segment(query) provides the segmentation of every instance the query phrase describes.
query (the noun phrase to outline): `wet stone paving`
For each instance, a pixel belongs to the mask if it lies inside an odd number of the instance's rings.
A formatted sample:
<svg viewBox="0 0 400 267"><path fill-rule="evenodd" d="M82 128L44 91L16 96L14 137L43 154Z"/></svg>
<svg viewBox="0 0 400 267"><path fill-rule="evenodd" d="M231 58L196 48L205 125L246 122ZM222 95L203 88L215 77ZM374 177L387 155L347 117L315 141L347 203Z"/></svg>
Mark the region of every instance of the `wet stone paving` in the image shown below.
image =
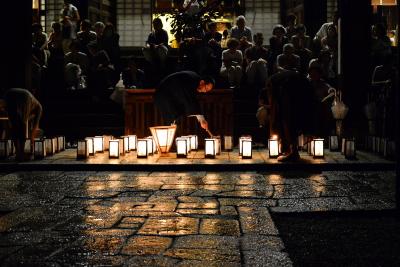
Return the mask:
<svg viewBox="0 0 400 267"><path fill-rule="evenodd" d="M297 212L394 209L395 205L395 172L329 172L315 173L289 172L281 173L231 172L219 173L197 172L179 173L165 172L19 172L15 173L0 173L0 266L187 266L291 266L292 262L271 216L275 212Z"/></svg>

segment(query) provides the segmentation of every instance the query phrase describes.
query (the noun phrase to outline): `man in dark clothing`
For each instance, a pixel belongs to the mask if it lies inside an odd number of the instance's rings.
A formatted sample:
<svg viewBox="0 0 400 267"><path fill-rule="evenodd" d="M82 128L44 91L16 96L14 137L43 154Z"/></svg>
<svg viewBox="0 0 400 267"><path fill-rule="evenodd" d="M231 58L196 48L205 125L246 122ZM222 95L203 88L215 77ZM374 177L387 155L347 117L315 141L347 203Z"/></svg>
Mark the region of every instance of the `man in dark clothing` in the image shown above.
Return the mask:
<svg viewBox="0 0 400 267"><path fill-rule="evenodd" d="M300 133L311 134L314 127L314 115L315 99L312 86L306 77L295 71L284 70L271 76L267 83L267 89L271 107L270 128L271 135L278 135L282 142L282 150L284 155L278 158L278 161L295 161L299 159L299 154L297 148L297 138Z"/></svg>
<svg viewBox="0 0 400 267"><path fill-rule="evenodd" d="M12 88L7 91L4 96L4 99L6 103L6 108L10 123L12 138L14 139L16 150L16 159L19 161L24 160L24 148L25 140L30 137L32 145L39 128L39 123L42 112L42 107L38 100L26 89Z"/></svg>
<svg viewBox="0 0 400 267"><path fill-rule="evenodd" d="M166 124L174 123L179 118L184 115L191 116L195 116L203 129L208 130L208 124L201 112L199 103L196 97L196 93L205 93L211 91L214 85L213 79L207 77L203 78L194 72L190 71L182 71L171 74L162 80L156 89L154 100L155 104L162 114Z"/></svg>

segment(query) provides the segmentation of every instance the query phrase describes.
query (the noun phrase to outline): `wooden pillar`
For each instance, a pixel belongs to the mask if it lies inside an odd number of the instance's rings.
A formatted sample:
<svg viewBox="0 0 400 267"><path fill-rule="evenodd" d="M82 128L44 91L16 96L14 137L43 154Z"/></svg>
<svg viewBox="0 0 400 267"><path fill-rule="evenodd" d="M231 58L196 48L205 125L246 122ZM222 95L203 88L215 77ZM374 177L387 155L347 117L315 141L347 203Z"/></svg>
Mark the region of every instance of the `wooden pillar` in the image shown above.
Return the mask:
<svg viewBox="0 0 400 267"><path fill-rule="evenodd" d="M396 77L396 80L394 84L394 89L396 93L396 114L395 118L396 124L396 158L396 178L397 176L396 183L396 207L398 217L400 218L400 154L400 119L400 86L399 77ZM397 50L397 66L400 66L400 61L399 50ZM400 47L400 41L398 37L397 39L397 49L399 49ZM400 17L400 5L397 5L397 9ZM398 23L400 24L400 18L397 18Z"/></svg>
<svg viewBox="0 0 400 267"><path fill-rule="evenodd" d="M349 112L345 121L345 133L352 135L360 140L367 132L367 123L363 112L363 108L366 103L366 94L370 85L371 77L370 51L371 33L371 18L372 8L369 1L338 0L339 15L341 19L342 37L342 80L340 84L342 88L344 102L349 106Z"/></svg>

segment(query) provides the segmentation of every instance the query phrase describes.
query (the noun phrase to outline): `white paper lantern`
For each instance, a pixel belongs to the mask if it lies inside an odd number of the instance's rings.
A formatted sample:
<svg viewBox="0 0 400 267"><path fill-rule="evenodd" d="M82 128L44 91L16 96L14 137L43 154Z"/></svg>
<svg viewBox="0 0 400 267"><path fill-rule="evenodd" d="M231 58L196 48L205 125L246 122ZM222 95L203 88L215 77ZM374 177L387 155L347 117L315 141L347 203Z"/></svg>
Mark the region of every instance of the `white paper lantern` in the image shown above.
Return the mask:
<svg viewBox="0 0 400 267"><path fill-rule="evenodd" d="M247 139L252 139L252 137L248 135L244 135L246 136L241 136L239 139L239 156L242 156L242 140Z"/></svg>
<svg viewBox="0 0 400 267"><path fill-rule="evenodd" d="M273 137L271 138L270 138L268 143L269 145L269 158L277 158L279 155L279 141L277 137Z"/></svg>
<svg viewBox="0 0 400 267"><path fill-rule="evenodd" d="M155 141L157 147L161 154L161 156L167 154L168 154L174 140L174 138L176 130L176 125L173 125L169 126L160 126L150 127L151 134Z"/></svg>
<svg viewBox="0 0 400 267"><path fill-rule="evenodd" d="M250 139L244 139L240 142L242 142L242 159L251 159L252 157L252 140Z"/></svg>
<svg viewBox="0 0 400 267"><path fill-rule="evenodd" d="M57 145L53 140L52 138L45 138L44 141L45 141L46 151L46 155L54 155L56 150L56 147L55 146Z"/></svg>
<svg viewBox="0 0 400 267"><path fill-rule="evenodd" d="M135 135L128 135L129 149L129 150L133 151L136 150L136 144L137 136Z"/></svg>
<svg viewBox="0 0 400 267"><path fill-rule="evenodd" d="M188 145L189 147L188 139L183 137L180 137L176 138L176 145L177 151L176 153L178 158L186 158L188 154Z"/></svg>
<svg viewBox="0 0 400 267"><path fill-rule="evenodd" d="M109 158L112 159L118 159L120 155L120 140L118 139L114 139L109 141Z"/></svg>
<svg viewBox="0 0 400 267"><path fill-rule="evenodd" d="M313 142L314 146L313 153L314 158L323 158L324 156L324 139L318 138L320 139L314 139Z"/></svg>
<svg viewBox="0 0 400 267"><path fill-rule="evenodd" d="M345 143L345 147L344 154L346 159L355 159L356 157L356 153L355 140L353 139L346 139Z"/></svg>
<svg viewBox="0 0 400 267"><path fill-rule="evenodd" d="M141 138L143 139L137 139L137 158L147 158L148 154L148 140L145 138Z"/></svg>
<svg viewBox="0 0 400 267"><path fill-rule="evenodd" d="M65 150L65 136L59 136L57 137L58 151L60 152Z"/></svg>
<svg viewBox="0 0 400 267"><path fill-rule="evenodd" d="M205 141L205 158L210 158L214 159L216 155L216 139L212 138L207 138L203 141Z"/></svg>
<svg viewBox="0 0 400 267"><path fill-rule="evenodd" d="M197 135L190 135L191 140L190 141L191 146L191 150L195 151L198 150L198 139Z"/></svg>
<svg viewBox="0 0 400 267"><path fill-rule="evenodd" d="M329 136L329 147L330 151L337 151L339 148L339 141L338 136L334 135L336 136Z"/></svg>
<svg viewBox="0 0 400 267"><path fill-rule="evenodd" d="M88 142L88 140L78 140L77 143L77 159L85 159L89 157Z"/></svg>
<svg viewBox="0 0 400 267"><path fill-rule="evenodd" d="M93 156L95 152L94 147L94 138L92 137L87 137L84 139L88 141L88 143L87 144L89 156Z"/></svg>
<svg viewBox="0 0 400 267"><path fill-rule="evenodd" d="M103 141L103 136L95 136L93 140L94 140L94 153L102 153L104 152Z"/></svg>
<svg viewBox="0 0 400 267"><path fill-rule="evenodd" d="M34 158L37 159L43 159L46 155L46 144L44 140L40 139L35 139L34 142Z"/></svg>

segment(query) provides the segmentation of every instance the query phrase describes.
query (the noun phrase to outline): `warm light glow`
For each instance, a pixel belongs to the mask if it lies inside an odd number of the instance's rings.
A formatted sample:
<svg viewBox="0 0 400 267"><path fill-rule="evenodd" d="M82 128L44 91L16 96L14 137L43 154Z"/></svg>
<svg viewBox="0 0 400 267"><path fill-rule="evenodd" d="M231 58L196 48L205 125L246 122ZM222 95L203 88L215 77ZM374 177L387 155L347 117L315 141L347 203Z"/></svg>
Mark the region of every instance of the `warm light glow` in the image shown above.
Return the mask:
<svg viewBox="0 0 400 267"><path fill-rule="evenodd" d="M310 143L310 147L309 151L308 151L310 155L314 156L314 151L315 143L313 139Z"/></svg>
<svg viewBox="0 0 400 267"><path fill-rule="evenodd" d="M58 142L58 138L57 137L53 137L55 138L52 138L53 146L54 144L54 149L55 153L58 152L59 152Z"/></svg>
<svg viewBox="0 0 400 267"><path fill-rule="evenodd" d="M51 138L47 138L45 139L46 153L48 155L53 155L55 152L55 144L54 146L53 142Z"/></svg>
<svg viewBox="0 0 400 267"><path fill-rule="evenodd" d="M125 155L125 149L124 149L125 147L124 140L125 142L124 138L120 137L118 138L119 142L119 151L120 155Z"/></svg>
<svg viewBox="0 0 400 267"><path fill-rule="evenodd" d="M177 156L178 157L187 157L187 153L188 149L187 150L188 145L188 141L187 138L179 137L180 138L176 138Z"/></svg>
<svg viewBox="0 0 400 267"><path fill-rule="evenodd" d="M150 127L151 132L158 149L161 153L168 153L172 145L174 138L176 129L176 125L172 125L170 126L162 126Z"/></svg>
<svg viewBox="0 0 400 267"><path fill-rule="evenodd" d="M397 4L397 0L372 0L371 5L375 6L379 5L384 6L396 6Z"/></svg>
<svg viewBox="0 0 400 267"><path fill-rule="evenodd" d="M119 153L120 141L117 139L113 140L110 140L109 143L109 158L119 158Z"/></svg>
<svg viewBox="0 0 400 267"><path fill-rule="evenodd" d="M313 140L314 144L314 157L324 157L324 139L315 139Z"/></svg>
<svg viewBox="0 0 400 267"><path fill-rule="evenodd" d="M88 149L88 141L86 140L78 140L77 147L77 159L85 159L89 156Z"/></svg>
<svg viewBox="0 0 400 267"><path fill-rule="evenodd" d="M233 140L232 136L224 136L224 149L228 151L231 151L233 147Z"/></svg>
<svg viewBox="0 0 400 267"><path fill-rule="evenodd" d="M270 158L274 158L279 156L279 143L277 137L274 137L274 136L270 139L269 140L269 156Z"/></svg>
<svg viewBox="0 0 400 267"><path fill-rule="evenodd" d="M216 152L215 145L216 147L216 140L213 138L206 138L205 141L205 157L208 158L215 158Z"/></svg>
<svg viewBox="0 0 400 267"><path fill-rule="evenodd" d="M122 136L122 137L124 140L124 151L125 153L129 153L130 149L129 148L129 137L127 136Z"/></svg>
<svg viewBox="0 0 400 267"><path fill-rule="evenodd" d="M88 137L84 139L88 141L87 148L88 146L88 151L89 155L94 155L94 141L93 137Z"/></svg>
<svg viewBox="0 0 400 267"><path fill-rule="evenodd" d="M103 136L95 136L94 139L94 153L103 153L104 150L103 145Z"/></svg>
<svg viewBox="0 0 400 267"><path fill-rule="evenodd" d="M128 135L129 149L129 150L134 151L132 150L136 150L136 144L137 136L135 135Z"/></svg>
<svg viewBox="0 0 400 267"><path fill-rule="evenodd" d="M39 7L39 0L32 0L32 9L38 9Z"/></svg>
<svg viewBox="0 0 400 267"><path fill-rule="evenodd" d="M299 148L303 148L304 146L305 140L303 139L305 139L303 134L302 133L299 137L298 135L298 146Z"/></svg>
<svg viewBox="0 0 400 267"><path fill-rule="evenodd" d="M137 157L140 158L147 158L148 153L147 150L148 146L148 142L147 139L137 139Z"/></svg>
<svg viewBox="0 0 400 267"><path fill-rule="evenodd" d="M342 140L341 153L344 154L345 150L345 144L346 140L344 137Z"/></svg>
<svg viewBox="0 0 400 267"><path fill-rule="evenodd" d="M57 138L58 146L58 151L64 151L65 149L65 136L60 136Z"/></svg>
<svg viewBox="0 0 400 267"><path fill-rule="evenodd" d="M220 136L216 136L212 137L215 139L215 145L216 155L220 155L221 151L221 140Z"/></svg>
<svg viewBox="0 0 400 267"><path fill-rule="evenodd" d="M153 155L154 153L155 148L154 147L153 138L151 137L146 137L147 141L147 154L149 155Z"/></svg>
<svg viewBox="0 0 400 267"><path fill-rule="evenodd" d="M187 140L187 144L186 149L187 150L186 153L189 154L191 150L191 136L181 136L181 138L185 138Z"/></svg>
<svg viewBox="0 0 400 267"><path fill-rule="evenodd" d="M243 155L242 154L242 140L247 139L252 139L251 136L243 136L239 138L239 156Z"/></svg>
<svg viewBox="0 0 400 267"><path fill-rule="evenodd" d="M190 135L191 139L190 143L191 145L191 150L197 150L198 148L198 139L197 135Z"/></svg>
<svg viewBox="0 0 400 267"><path fill-rule="evenodd" d="M112 138L112 136L108 135L103 135L103 147L104 151L108 151L109 149L109 142Z"/></svg>
<svg viewBox="0 0 400 267"><path fill-rule="evenodd" d="M252 140L250 139L246 139L242 140L242 158L245 159L251 159L252 157Z"/></svg>

